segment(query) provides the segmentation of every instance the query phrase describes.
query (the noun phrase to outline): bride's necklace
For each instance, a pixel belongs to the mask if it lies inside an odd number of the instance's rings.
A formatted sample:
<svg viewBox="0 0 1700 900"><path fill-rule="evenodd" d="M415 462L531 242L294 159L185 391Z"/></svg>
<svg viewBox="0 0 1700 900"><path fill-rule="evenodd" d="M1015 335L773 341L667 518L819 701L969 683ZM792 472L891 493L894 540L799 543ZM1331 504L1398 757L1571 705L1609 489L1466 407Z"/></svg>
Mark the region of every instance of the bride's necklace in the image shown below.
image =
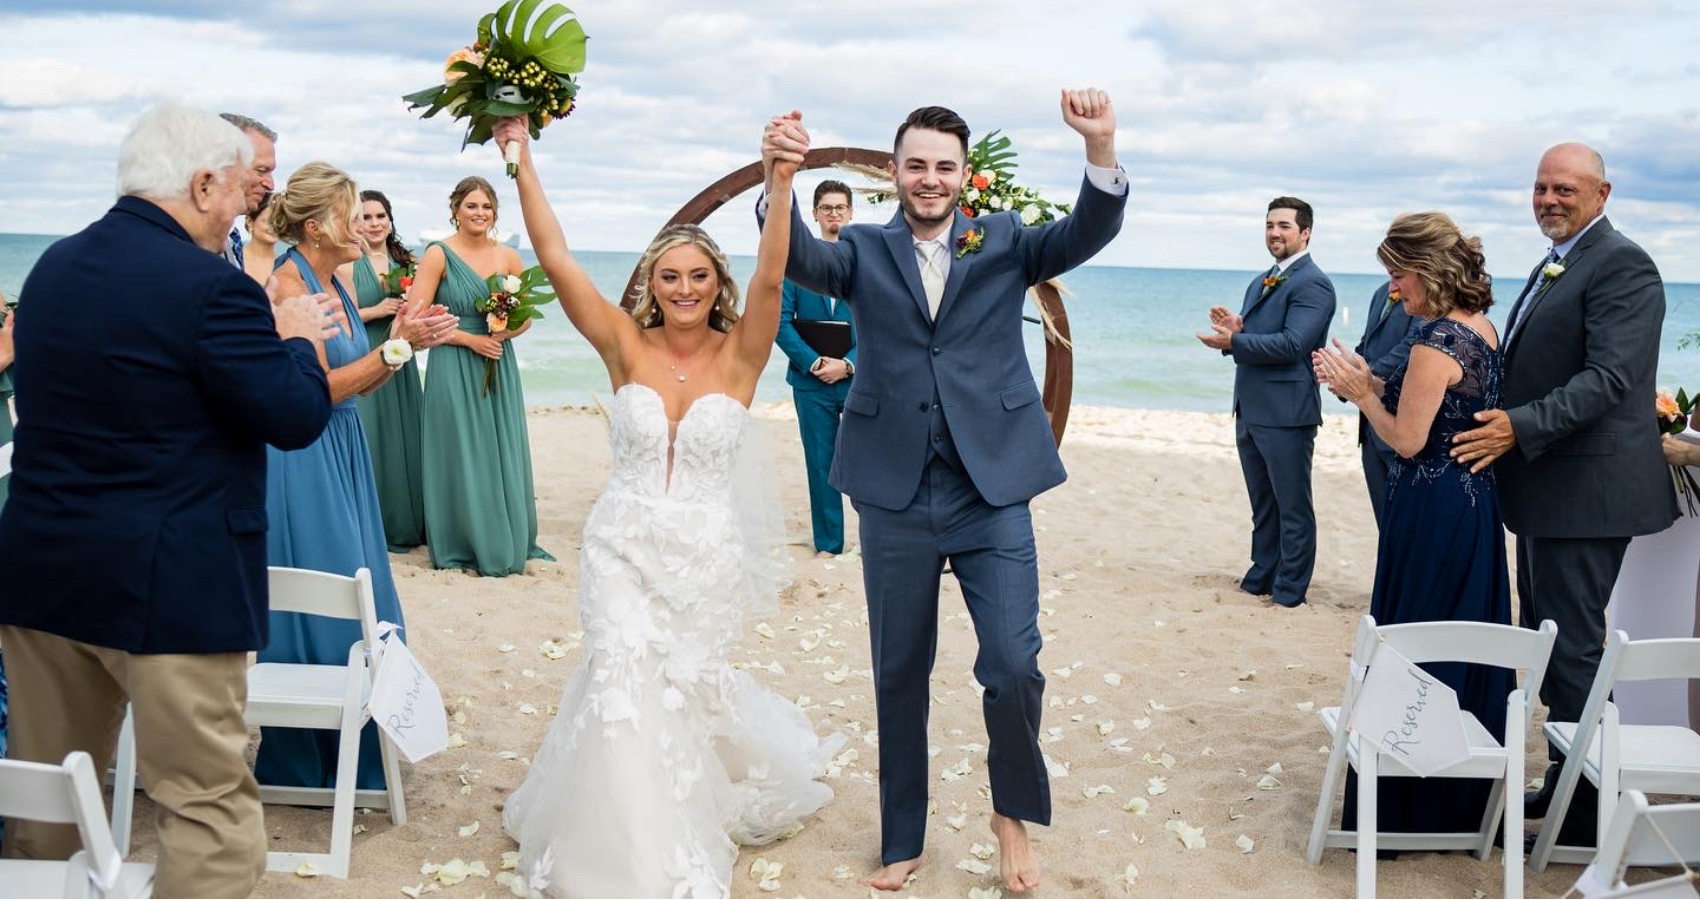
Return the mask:
<svg viewBox="0 0 1700 900"><path fill-rule="evenodd" d="M683 383L687 381L690 370L695 368L696 358L702 354L704 347L700 347L691 353L682 363L669 351L669 368L674 374L678 382Z"/></svg>

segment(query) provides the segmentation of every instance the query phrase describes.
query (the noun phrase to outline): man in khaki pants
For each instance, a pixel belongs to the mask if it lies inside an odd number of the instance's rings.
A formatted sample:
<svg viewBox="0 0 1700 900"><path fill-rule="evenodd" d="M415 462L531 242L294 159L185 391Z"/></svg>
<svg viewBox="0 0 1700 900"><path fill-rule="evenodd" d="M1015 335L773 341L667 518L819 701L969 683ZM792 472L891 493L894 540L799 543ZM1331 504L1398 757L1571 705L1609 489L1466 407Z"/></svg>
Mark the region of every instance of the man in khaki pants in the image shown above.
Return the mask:
<svg viewBox="0 0 1700 900"><path fill-rule="evenodd" d="M264 870L266 840L256 784L244 761L245 654L267 643L265 444L297 449L317 439L330 415L329 388L317 357L327 328L336 328L315 297L296 297L273 306L258 285L218 256L233 219L245 208L253 146L238 128L209 113L163 104L143 113L119 147L119 201L101 220L47 249L24 285L33 301L16 316L14 376L18 414L10 497L0 517L0 636L11 686L10 757L58 764L70 751L87 751L103 770L111 759L126 700L134 705L139 775L159 809L156 896L246 897ZM4 851L14 857L64 859L80 847L76 828L7 821Z"/></svg>

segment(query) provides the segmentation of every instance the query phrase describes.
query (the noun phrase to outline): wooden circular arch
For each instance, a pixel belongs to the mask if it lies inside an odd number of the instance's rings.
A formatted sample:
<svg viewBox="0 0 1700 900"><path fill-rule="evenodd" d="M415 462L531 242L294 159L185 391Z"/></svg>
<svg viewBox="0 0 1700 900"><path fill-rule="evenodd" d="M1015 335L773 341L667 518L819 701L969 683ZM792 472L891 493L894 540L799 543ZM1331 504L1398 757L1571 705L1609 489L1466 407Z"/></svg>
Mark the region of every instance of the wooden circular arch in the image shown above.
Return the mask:
<svg viewBox="0 0 1700 900"><path fill-rule="evenodd" d="M1048 282L1034 288L1037 299L1055 329L1045 329L1045 369L1041 402L1050 422L1055 442L1060 446L1066 426L1073 390L1073 358L1071 332L1065 308L1057 288ZM707 187L678 210L666 224L701 224L707 217L743 192L764 183L762 165L757 161L733 171ZM833 147L809 150L801 169L806 170L851 165L884 170L892 160L889 152L861 148ZM621 298L621 305L629 311L635 304L640 269L635 267Z"/></svg>

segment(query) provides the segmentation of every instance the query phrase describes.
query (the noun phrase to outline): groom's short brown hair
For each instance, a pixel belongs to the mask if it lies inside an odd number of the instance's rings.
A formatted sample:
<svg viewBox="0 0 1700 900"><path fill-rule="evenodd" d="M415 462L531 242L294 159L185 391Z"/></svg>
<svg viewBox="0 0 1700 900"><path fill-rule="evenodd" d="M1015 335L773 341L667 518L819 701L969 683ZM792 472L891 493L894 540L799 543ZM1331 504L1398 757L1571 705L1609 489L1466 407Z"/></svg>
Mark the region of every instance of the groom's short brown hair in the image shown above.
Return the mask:
<svg viewBox="0 0 1700 900"><path fill-rule="evenodd" d="M936 106L929 106L914 110L898 128L895 136L893 154L898 155L902 140L906 132L912 127L936 131L956 136L961 144L965 161L968 153L970 131L965 121L955 112L947 108Z"/></svg>

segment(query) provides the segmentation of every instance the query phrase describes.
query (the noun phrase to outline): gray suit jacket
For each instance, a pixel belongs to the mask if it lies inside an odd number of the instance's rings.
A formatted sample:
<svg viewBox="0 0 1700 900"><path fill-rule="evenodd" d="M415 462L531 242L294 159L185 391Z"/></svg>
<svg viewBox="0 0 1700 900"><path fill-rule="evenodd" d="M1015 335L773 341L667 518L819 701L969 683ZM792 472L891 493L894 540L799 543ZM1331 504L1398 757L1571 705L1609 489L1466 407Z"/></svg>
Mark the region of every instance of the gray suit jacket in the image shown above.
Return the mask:
<svg viewBox="0 0 1700 900"><path fill-rule="evenodd" d="M1565 272L1521 303L1523 319L1505 348L1504 404L1517 438L1517 446L1496 463L1507 527L1518 535L1549 538L1606 538L1650 534L1670 526L1678 513L1672 482L1663 459L1654 408L1656 375L1665 300L1660 274L1646 252L1603 219L1590 228L1563 261ZM1526 293L1540 272L1537 265L1519 295Z"/></svg>
<svg viewBox="0 0 1700 900"><path fill-rule="evenodd" d="M1233 412L1248 424L1284 427L1317 426L1321 424L1320 398L1310 354L1324 346L1336 303L1333 284L1308 254L1288 267L1285 279L1265 294L1260 273L1248 286L1241 312L1244 322L1242 332L1233 336L1231 349L1223 352L1236 362Z"/></svg>
<svg viewBox="0 0 1700 900"><path fill-rule="evenodd" d="M930 409L936 395L964 468L983 497L994 506L1018 504L1060 483L1066 478L1024 349L1022 309L1028 287L1064 273L1091 258L1119 232L1127 195L1113 196L1084 181L1074 213L1044 226L1024 227L1015 213L1006 212L970 219L957 212L946 247L953 254L936 323L930 320L910 228L900 211L886 226L855 224L845 227L836 243L813 237L794 205L787 276L805 287L847 301L852 310L858 351L857 375L848 393L830 480L833 487L861 502L892 510L904 509L916 493L929 453ZM983 236L978 251L961 252L959 242L971 228Z"/></svg>
<svg viewBox="0 0 1700 900"><path fill-rule="evenodd" d="M1373 374L1385 381L1407 363L1411 347L1424 320L1410 315L1402 304L1396 304L1383 316L1390 290L1388 284L1384 282L1373 295L1366 312L1364 333L1354 350L1369 363ZM1393 453L1392 449L1368 424L1367 418L1360 412L1358 419L1358 444L1369 443L1385 455Z"/></svg>

